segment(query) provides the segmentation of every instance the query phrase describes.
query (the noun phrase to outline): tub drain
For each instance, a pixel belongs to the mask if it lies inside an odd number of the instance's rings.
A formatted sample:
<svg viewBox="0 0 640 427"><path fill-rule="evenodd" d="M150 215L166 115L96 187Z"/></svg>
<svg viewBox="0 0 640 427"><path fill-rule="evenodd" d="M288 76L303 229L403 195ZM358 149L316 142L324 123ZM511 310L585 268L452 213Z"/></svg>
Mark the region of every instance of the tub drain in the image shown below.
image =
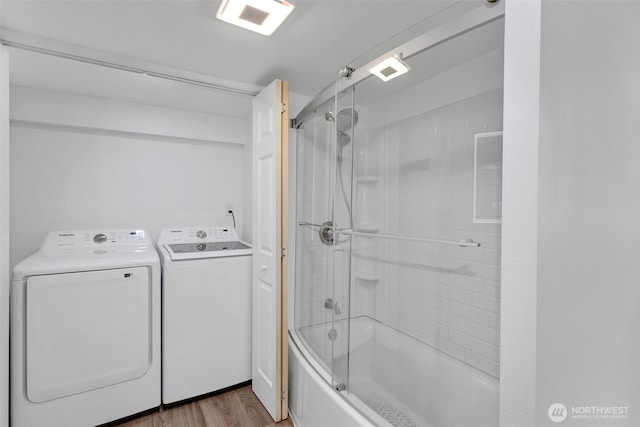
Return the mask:
<svg viewBox="0 0 640 427"><path fill-rule="evenodd" d="M422 424L417 423L410 417L405 414L394 405L378 395L373 395L363 399L363 402L378 414L395 427L417 427Z"/></svg>

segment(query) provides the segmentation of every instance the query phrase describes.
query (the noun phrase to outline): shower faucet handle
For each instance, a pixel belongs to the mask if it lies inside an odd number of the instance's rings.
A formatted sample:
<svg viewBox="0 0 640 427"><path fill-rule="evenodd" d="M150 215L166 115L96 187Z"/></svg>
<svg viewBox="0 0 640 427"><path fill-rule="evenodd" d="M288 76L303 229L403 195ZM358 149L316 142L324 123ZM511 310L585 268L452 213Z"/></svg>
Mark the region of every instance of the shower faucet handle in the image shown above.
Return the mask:
<svg viewBox="0 0 640 427"><path fill-rule="evenodd" d="M332 298L327 298L324 303L324 307L327 309L333 309L333 310L336 315L340 315L341 311L338 305L338 302L333 300Z"/></svg>

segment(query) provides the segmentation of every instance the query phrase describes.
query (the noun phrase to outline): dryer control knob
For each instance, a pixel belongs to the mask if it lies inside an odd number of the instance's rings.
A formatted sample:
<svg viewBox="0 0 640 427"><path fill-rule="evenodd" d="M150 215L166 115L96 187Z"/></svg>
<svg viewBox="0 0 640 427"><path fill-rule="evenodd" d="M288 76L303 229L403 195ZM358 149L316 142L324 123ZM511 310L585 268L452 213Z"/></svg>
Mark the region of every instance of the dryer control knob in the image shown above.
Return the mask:
<svg viewBox="0 0 640 427"><path fill-rule="evenodd" d="M206 231L202 230L198 230L200 231L197 231L196 236L201 239L203 239L207 237L207 235Z"/></svg>
<svg viewBox="0 0 640 427"><path fill-rule="evenodd" d="M107 241L107 237L106 235L101 233L102 234L96 234L93 239L94 242L99 244L104 243Z"/></svg>

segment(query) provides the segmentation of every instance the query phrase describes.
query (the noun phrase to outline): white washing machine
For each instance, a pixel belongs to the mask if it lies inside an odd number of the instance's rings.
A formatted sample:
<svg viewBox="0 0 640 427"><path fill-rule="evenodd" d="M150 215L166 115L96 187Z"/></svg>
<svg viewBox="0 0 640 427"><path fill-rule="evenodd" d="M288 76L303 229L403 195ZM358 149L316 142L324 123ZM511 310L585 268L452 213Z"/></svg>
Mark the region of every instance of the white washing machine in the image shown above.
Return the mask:
<svg viewBox="0 0 640 427"><path fill-rule="evenodd" d="M219 227L166 228L160 235L158 244L163 270L162 283L163 295L162 304L163 340L162 397L163 403L172 403L218 390L251 380L251 247L238 239L235 229Z"/></svg>
<svg viewBox="0 0 640 427"><path fill-rule="evenodd" d="M11 427L86 427L98 425L137 413L160 405L160 302L160 265L158 256L147 233L142 230L85 230L50 233L39 250L14 267L11 295Z"/></svg>

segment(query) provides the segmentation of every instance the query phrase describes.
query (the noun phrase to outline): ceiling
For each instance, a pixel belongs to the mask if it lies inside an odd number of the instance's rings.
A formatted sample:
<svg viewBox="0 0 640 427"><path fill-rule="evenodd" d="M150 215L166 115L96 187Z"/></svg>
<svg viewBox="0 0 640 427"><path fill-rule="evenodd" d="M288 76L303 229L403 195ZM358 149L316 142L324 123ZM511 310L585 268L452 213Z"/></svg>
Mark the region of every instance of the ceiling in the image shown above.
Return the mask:
<svg viewBox="0 0 640 427"><path fill-rule="evenodd" d="M297 6L292 15L270 38L238 28L214 18L220 0L108 0L76 0L70 1L48 0L2 0L0 6L0 24L2 29L31 35L57 42L80 46L109 54L194 73L264 87L276 78L287 80L291 92L312 96L336 78L337 70L347 64L362 65L402 42L427 18L457 2L448 0L289 0ZM236 117L245 117L250 109L251 97L191 86L121 71L35 53L11 49L11 79L16 84L108 97L117 97L129 100Z"/></svg>

